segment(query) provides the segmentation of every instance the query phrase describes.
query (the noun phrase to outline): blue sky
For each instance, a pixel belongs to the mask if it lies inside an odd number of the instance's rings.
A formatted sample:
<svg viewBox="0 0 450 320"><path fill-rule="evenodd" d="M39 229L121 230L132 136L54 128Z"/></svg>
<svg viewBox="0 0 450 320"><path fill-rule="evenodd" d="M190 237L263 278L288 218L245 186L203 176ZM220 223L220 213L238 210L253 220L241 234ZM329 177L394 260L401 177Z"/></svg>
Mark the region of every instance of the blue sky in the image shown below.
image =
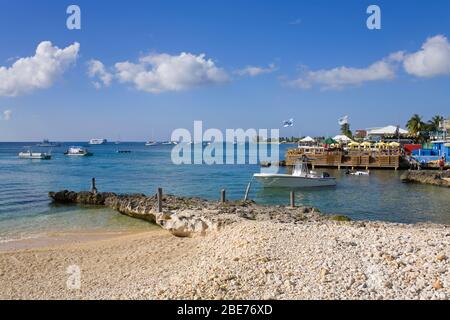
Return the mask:
<svg viewBox="0 0 450 320"><path fill-rule="evenodd" d="M128 140L167 139L174 128L192 128L193 120L202 120L206 128L279 128L284 119L295 118L294 129L281 129L281 135L334 135L340 130L336 119L348 114L352 129L398 124L404 126L411 114L418 113L427 119L436 114L450 116L450 74L446 42L450 35L450 1L440 1L238 1L8 1L0 0L0 82L10 81L3 91L0 83L0 115L9 110L11 115L0 120L0 141L38 140L45 138L56 140L84 140L94 137ZM44 87L21 76L24 72L1 71L11 67L18 59L34 56L37 46L45 40L62 49L79 42L78 55L66 65L57 67ZM82 30L67 30L66 25L66 9L72 3L81 7ZM366 26L366 9L372 3L381 7L382 30L369 30ZM106 85L98 78L99 72L93 78L88 75L89 63L98 60L112 80ZM135 73L129 78L118 72L116 63L129 61L134 68L143 68L144 81ZM184 60L177 60L183 51L195 60L184 69ZM430 55L431 66L420 66L420 54ZM161 59L172 67L155 72ZM394 61L389 55L403 51L401 58ZM433 39L425 52L419 52L428 39ZM153 62L143 64L138 60L146 57ZM249 66L254 68L256 75L249 75ZM183 70L192 71L187 76ZM102 87L96 89L94 82Z"/></svg>

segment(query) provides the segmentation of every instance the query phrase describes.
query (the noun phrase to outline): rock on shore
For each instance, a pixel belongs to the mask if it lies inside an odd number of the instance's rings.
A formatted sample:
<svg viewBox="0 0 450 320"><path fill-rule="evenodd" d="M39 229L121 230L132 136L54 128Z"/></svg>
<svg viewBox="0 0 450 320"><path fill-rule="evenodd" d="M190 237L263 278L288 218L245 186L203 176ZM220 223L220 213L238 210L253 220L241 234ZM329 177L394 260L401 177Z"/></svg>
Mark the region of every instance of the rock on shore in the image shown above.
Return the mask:
<svg viewBox="0 0 450 320"><path fill-rule="evenodd" d="M216 231L225 226L243 220L269 220L283 222L293 222L307 220L321 220L331 218L321 214L316 208L302 206L293 208L289 208L282 206L265 206L257 205L251 201L239 201L223 203L196 198L178 197L171 195L163 195L163 212L158 212L156 195L148 196L141 194L123 195L107 192L103 193L83 192L77 192L65 190L57 192L49 192L49 197L56 203L72 203L86 205L106 206L128 216L145 220L157 224L174 235L181 237L191 237L197 235L204 235L209 232Z"/></svg>
<svg viewBox="0 0 450 320"><path fill-rule="evenodd" d="M409 171L403 173L400 179L404 182L420 183L425 184L440 186L446 187L450 187L450 170L444 171L425 170Z"/></svg>

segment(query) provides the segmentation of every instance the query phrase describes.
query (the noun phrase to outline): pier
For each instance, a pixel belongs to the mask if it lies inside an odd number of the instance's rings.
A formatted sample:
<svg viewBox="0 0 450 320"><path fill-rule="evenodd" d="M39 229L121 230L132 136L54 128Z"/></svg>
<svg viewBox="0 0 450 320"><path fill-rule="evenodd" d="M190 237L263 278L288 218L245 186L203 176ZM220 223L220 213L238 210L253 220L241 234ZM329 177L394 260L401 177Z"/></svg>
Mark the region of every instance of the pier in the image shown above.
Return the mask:
<svg viewBox="0 0 450 320"><path fill-rule="evenodd" d="M340 150L327 150L323 148L295 148L287 150L285 157L287 166L293 166L305 156L308 158L308 162L313 168L318 167L325 167L341 169L342 168L348 169L362 168L367 170L370 169L379 169L383 168L396 170L407 165L403 162L403 157L400 149L392 150L379 150L375 151L371 150L351 150L347 152Z"/></svg>

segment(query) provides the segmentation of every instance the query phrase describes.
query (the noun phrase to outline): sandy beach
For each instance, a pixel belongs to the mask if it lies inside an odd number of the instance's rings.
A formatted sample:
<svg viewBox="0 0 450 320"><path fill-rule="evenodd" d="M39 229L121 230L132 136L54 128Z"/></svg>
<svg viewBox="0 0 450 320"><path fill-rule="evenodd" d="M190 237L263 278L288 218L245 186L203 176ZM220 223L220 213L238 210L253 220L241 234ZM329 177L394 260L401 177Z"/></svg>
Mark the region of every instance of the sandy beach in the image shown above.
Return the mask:
<svg viewBox="0 0 450 320"><path fill-rule="evenodd" d="M16 250L0 253L0 299L7 299L448 299L450 295L450 227L441 225L408 225L379 222L340 222L329 220L301 221L291 222L259 221L243 219L203 236L178 238L163 229L112 236L38 248ZM67 267L77 265L81 271L81 287L77 290L66 286L69 276Z"/></svg>

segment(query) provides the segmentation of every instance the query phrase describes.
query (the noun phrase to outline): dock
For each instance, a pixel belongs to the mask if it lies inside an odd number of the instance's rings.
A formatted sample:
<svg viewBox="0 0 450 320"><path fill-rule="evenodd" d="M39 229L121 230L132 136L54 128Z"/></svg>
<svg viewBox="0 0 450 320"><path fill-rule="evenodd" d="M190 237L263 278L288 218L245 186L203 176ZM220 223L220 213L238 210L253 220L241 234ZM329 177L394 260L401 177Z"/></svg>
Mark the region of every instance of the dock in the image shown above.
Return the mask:
<svg viewBox="0 0 450 320"><path fill-rule="evenodd" d="M363 150L354 150L346 152L342 150L328 150L321 148L313 148L309 149L303 148L293 148L287 150L285 157L287 167L288 166L293 166L305 156L308 158L308 162L313 168L318 167L326 167L339 169L344 168L354 169L358 168L369 169L392 169L396 170L407 165L405 164L401 150L385 150L381 151Z"/></svg>

